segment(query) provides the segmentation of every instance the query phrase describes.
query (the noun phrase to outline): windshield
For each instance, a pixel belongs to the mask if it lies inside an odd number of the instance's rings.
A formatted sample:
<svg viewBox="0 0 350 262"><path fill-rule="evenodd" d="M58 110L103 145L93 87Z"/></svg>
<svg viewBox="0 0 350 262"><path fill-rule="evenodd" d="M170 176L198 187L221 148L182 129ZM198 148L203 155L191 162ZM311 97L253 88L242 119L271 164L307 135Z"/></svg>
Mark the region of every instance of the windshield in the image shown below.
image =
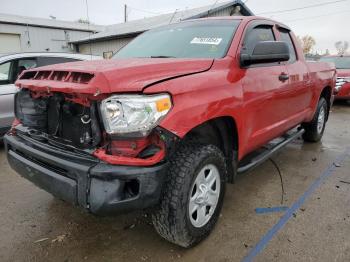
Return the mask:
<svg viewBox="0 0 350 262"><path fill-rule="evenodd" d="M325 62L330 62L334 63L337 69L350 69L350 57L323 57L319 60Z"/></svg>
<svg viewBox="0 0 350 262"><path fill-rule="evenodd" d="M169 57L174 58L221 58L225 56L232 40L234 34L241 20L206 20L204 21L191 21L174 24L147 31L139 36L114 55L112 59L125 58L165 58Z"/></svg>

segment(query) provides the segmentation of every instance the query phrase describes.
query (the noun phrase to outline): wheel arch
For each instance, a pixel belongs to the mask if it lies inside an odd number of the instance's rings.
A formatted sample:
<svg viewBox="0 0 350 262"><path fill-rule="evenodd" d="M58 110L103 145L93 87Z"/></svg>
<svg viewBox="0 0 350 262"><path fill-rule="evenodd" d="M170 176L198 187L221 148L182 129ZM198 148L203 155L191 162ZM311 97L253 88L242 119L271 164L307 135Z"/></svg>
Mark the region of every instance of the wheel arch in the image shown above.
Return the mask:
<svg viewBox="0 0 350 262"><path fill-rule="evenodd" d="M205 144L212 144L218 147L224 153L228 170L227 174L228 174L227 180L232 183L237 172L238 153L239 145L239 140L238 133L237 124L234 118L230 116L221 116L209 120L196 126L189 131L184 137L184 141L192 141Z"/></svg>

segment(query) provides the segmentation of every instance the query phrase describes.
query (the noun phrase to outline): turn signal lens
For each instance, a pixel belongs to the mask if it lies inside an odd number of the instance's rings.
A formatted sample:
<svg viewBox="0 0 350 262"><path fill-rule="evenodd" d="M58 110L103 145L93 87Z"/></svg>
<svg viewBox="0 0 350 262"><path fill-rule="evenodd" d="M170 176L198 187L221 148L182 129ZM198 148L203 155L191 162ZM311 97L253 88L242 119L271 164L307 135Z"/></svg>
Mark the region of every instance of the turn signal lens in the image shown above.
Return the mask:
<svg viewBox="0 0 350 262"><path fill-rule="evenodd" d="M156 102L157 111L160 112L164 112L162 111L169 110L171 107L171 102L169 97L168 97L161 99L157 101Z"/></svg>

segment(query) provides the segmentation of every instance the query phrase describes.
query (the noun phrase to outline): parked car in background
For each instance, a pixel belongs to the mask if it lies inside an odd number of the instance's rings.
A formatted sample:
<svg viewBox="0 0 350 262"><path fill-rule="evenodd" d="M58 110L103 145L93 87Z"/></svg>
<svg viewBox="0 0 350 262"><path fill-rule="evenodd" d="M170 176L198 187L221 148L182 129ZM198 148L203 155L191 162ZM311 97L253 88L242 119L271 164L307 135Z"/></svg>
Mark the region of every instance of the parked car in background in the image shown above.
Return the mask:
<svg viewBox="0 0 350 262"><path fill-rule="evenodd" d="M5 135L6 152L10 166L24 177L59 198L99 215L111 215L137 209L151 208L154 227L162 237L180 246L189 247L198 243L210 233L219 217L224 198L226 182L233 182L236 175L259 165L284 145L301 136L308 142L318 142L322 138L328 118L336 79L335 66L328 63L306 62L296 37L287 26L271 20L258 17L249 16L203 19L176 23L148 31L132 41L122 49L110 60L53 65L25 71L15 84L22 89L16 95L16 120L11 131Z"/></svg>
<svg viewBox="0 0 350 262"><path fill-rule="evenodd" d="M48 65L61 63L72 62L87 60L103 59L101 57L88 55L64 53L45 53L28 53L4 54L0 54L0 139L9 129L14 118L13 108L14 98L14 94L16 93L17 89L14 84L19 75L25 70Z"/></svg>
<svg viewBox="0 0 350 262"><path fill-rule="evenodd" d="M325 62L330 62L335 64L337 71L337 81L335 89L335 99L340 100L349 100L350 102L350 57L349 55L346 55L342 56L326 56L321 58L320 61Z"/></svg>

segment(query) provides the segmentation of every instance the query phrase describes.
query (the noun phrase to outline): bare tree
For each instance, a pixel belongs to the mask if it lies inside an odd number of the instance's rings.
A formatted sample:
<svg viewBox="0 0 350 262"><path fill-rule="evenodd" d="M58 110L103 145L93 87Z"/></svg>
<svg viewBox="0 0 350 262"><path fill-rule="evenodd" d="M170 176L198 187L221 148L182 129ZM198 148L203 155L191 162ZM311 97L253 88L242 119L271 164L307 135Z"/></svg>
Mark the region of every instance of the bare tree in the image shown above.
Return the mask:
<svg viewBox="0 0 350 262"><path fill-rule="evenodd" d="M77 20L76 21L76 22L84 24L91 24L89 20L87 19L81 18Z"/></svg>
<svg viewBox="0 0 350 262"><path fill-rule="evenodd" d="M302 47L304 54L310 54L311 51L316 44L316 43L315 39L312 36L306 35L302 37L298 37L300 43Z"/></svg>
<svg viewBox="0 0 350 262"><path fill-rule="evenodd" d="M346 41L337 41L335 44L335 48L337 49L338 55L342 55L346 54L347 50L349 47L349 43Z"/></svg>

